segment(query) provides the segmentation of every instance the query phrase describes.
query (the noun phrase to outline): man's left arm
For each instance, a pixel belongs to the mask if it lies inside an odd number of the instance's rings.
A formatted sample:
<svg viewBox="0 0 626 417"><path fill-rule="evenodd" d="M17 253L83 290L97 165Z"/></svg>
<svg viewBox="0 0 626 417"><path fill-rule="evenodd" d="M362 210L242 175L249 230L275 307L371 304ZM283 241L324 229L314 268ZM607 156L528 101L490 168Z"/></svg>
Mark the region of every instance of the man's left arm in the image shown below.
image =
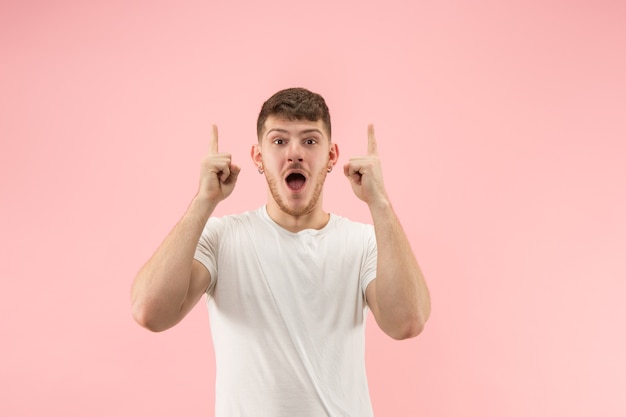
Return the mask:
<svg viewBox="0 0 626 417"><path fill-rule="evenodd" d="M392 207L385 190L373 127L371 124L368 128L368 151L366 156L352 158L344 167L344 173L349 179L356 196L367 203L373 219L377 245L377 268L376 279L369 284L366 291L367 302L380 328L393 339L404 339L414 337L421 333L430 314L430 298L428 288L407 237Z"/></svg>

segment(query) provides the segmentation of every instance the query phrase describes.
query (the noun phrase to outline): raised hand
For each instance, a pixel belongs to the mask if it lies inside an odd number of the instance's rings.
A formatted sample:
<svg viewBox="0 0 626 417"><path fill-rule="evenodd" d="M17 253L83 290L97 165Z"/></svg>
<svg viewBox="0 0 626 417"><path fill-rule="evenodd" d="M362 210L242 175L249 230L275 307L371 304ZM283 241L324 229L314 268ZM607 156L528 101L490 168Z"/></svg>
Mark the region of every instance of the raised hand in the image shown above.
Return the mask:
<svg viewBox="0 0 626 417"><path fill-rule="evenodd" d="M206 197L212 201L217 202L221 201L228 197L232 192L235 186L240 169L241 168L231 162L231 153L219 153L218 148L218 130L216 125L212 125L212 134L209 143L209 152L202 161L200 183L198 195Z"/></svg>
<svg viewBox="0 0 626 417"><path fill-rule="evenodd" d="M344 173L350 181L353 190L359 199L369 204L388 200L384 185L381 166L377 150L377 144L374 131L374 127L370 124L368 127L368 141L367 154L363 156L352 157L344 167Z"/></svg>

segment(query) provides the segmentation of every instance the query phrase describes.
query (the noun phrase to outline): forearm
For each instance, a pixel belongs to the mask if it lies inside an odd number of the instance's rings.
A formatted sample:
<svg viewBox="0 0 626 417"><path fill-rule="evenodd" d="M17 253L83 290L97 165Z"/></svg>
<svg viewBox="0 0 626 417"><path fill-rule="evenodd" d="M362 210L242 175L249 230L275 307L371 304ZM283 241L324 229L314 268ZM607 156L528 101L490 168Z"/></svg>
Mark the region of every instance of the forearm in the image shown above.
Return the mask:
<svg viewBox="0 0 626 417"><path fill-rule="evenodd" d="M138 273L133 284L131 295L133 311L133 315L137 321L145 327L156 331L163 330L172 326L180 320L184 314L182 310L190 289L191 274L195 250L205 225L216 205L207 200L196 197L191 203L188 209L181 219L167 236L159 247Z"/></svg>
<svg viewBox="0 0 626 417"><path fill-rule="evenodd" d="M385 200L370 205L375 230L377 245L377 275L375 289L379 324L386 333L402 338L414 336L420 333L430 314L430 295L423 276L406 235L390 203Z"/></svg>

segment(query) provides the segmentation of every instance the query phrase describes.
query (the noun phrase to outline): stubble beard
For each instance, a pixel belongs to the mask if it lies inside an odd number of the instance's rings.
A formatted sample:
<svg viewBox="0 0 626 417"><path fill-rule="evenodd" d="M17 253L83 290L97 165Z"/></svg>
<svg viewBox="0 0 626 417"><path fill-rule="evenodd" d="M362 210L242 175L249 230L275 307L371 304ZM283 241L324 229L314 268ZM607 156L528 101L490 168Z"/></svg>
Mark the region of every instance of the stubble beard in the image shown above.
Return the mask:
<svg viewBox="0 0 626 417"><path fill-rule="evenodd" d="M294 208L290 208L288 204L281 195L279 190L283 180L278 181L276 177L266 172L266 178L271 195L281 211L291 216L300 217L308 214L312 212L317 204L322 192L327 172L326 170L321 170L317 177L317 180L310 200L306 206L298 209Z"/></svg>

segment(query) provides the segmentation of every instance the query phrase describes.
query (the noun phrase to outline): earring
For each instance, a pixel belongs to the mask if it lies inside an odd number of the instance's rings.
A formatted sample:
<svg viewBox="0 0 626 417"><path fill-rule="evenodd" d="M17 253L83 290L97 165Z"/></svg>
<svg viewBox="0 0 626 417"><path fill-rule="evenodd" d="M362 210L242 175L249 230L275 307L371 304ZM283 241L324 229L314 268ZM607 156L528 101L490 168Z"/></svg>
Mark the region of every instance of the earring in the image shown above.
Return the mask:
<svg viewBox="0 0 626 417"><path fill-rule="evenodd" d="M327 173L331 173L333 168L332 164L331 167L330 165L327 169Z"/></svg>
<svg viewBox="0 0 626 417"><path fill-rule="evenodd" d="M259 165L258 168L258 172L259 174L263 174L264 172L264 171L261 165Z"/></svg>

